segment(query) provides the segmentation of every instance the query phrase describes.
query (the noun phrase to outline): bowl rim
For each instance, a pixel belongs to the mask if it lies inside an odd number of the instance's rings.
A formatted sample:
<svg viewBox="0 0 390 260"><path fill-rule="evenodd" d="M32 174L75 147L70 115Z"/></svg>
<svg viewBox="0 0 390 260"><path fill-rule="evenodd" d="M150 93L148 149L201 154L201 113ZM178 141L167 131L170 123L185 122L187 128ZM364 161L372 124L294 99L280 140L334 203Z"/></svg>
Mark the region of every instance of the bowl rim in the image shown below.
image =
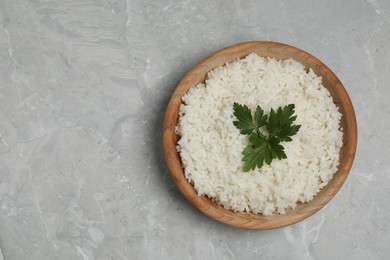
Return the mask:
<svg viewBox="0 0 390 260"><path fill-rule="evenodd" d="M213 53L202 60L199 63L189 70L174 90L166 110L163 129L163 144L166 161L174 181L185 196L194 206L210 217L220 222L236 227L248 229L257 229L262 230L278 228L294 224L312 215L326 205L335 195L339 190L346 179L351 169L355 156L357 145L357 125L355 113L351 100L345 88L337 77L322 61L310 54L293 46L277 42L267 41L248 41L228 46ZM181 98L187 92L189 88L196 85L188 87L189 82L193 81L194 77L205 77L207 72L215 68L209 66L209 62L226 54L242 49L251 49L259 46L264 48L277 49L284 49L290 52L311 60L315 65L320 67L335 84L337 89L337 93L341 96L347 114L343 114L346 118L348 128L344 130L343 144L347 148L344 163L340 165L330 182L334 180L337 173L337 179L322 197L321 201L312 207L308 206L313 200L306 203L307 209L303 212L296 211L294 215L285 214L283 215L276 214L269 216L244 212L235 212L228 210L217 204L204 195L198 196L192 184L189 183L185 177L179 153L175 150L179 139L175 132L178 117L178 109L182 102ZM206 71L205 75L199 75L197 71ZM329 183L321 189L321 193L329 185ZM345 131L348 131L348 135L345 139ZM316 198L320 192L313 197ZM331 99L336 99L333 95Z"/></svg>

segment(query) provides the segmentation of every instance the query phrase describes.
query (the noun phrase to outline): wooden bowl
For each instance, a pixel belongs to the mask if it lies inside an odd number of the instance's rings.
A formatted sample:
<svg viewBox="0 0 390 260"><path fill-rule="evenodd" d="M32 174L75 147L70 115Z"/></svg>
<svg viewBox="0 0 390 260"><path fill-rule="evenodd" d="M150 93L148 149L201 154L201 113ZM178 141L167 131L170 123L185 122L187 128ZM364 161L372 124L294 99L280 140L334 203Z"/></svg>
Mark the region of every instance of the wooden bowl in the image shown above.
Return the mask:
<svg viewBox="0 0 390 260"><path fill-rule="evenodd" d="M210 217L216 220L232 226L249 229L273 229L296 223L308 217L316 212L329 202L341 187L348 175L354 159L357 145L357 124L352 103L343 85L333 72L322 62L308 53L292 46L274 42L247 42L238 44L222 49L207 57L187 73L183 80L178 85L172 96L166 111L164 124L163 141L167 163L174 180L182 192L193 205ZM342 114L341 125L343 133L343 145L340 152L340 167L331 180L310 202L298 204L294 209L287 210L286 214L282 215L275 214L271 216L241 212L235 212L225 209L205 196L198 196L192 185L185 178L180 156L176 150L176 146L179 138L175 131L179 116L179 108L182 103L182 96L192 87L204 81L206 76L209 71L226 63L246 56L252 52L264 57L272 57L278 59L286 59L291 58L303 64L307 69L311 68L317 75L322 76L323 84L330 92L336 105Z"/></svg>

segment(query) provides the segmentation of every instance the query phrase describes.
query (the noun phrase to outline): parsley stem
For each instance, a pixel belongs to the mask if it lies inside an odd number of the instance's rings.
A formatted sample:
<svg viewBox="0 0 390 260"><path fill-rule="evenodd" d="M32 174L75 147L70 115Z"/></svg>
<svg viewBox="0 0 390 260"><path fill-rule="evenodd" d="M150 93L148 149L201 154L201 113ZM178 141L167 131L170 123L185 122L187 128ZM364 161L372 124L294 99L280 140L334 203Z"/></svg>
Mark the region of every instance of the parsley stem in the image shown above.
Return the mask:
<svg viewBox="0 0 390 260"><path fill-rule="evenodd" d="M256 133L257 131L258 136L264 139L266 139L266 137L261 133L259 129L256 128Z"/></svg>

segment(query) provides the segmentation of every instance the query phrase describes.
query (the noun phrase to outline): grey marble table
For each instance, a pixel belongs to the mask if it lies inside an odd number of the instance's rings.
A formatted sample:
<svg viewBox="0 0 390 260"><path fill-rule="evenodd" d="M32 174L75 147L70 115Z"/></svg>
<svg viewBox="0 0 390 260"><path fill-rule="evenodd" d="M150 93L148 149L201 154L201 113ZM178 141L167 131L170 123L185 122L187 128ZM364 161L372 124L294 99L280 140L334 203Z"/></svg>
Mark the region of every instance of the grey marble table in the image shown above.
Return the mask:
<svg viewBox="0 0 390 260"><path fill-rule="evenodd" d="M390 86L390 0L325 1L215 1L57 0L0 0L0 246L4 259L260 259L390 259L390 134ZM170 95L179 81L190 68L207 55L225 46L251 40L271 40L290 44L307 51L324 61L339 77L350 94L356 110L359 127L359 146L353 169L342 189L326 207L310 218L296 225L272 231L252 231L236 229L216 222L202 214L186 201L170 177L162 151L162 120Z"/></svg>

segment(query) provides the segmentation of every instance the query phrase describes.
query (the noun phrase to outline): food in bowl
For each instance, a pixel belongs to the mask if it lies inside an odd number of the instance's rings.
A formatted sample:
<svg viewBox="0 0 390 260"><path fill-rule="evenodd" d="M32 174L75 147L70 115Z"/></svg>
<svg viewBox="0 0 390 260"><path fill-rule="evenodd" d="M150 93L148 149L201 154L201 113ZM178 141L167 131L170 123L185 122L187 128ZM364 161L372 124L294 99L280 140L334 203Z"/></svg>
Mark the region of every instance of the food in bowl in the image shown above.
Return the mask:
<svg viewBox="0 0 390 260"><path fill-rule="evenodd" d="M205 82L191 88L183 97L179 113L180 117L175 132L181 137L176 148L180 155L186 179L193 185L198 195L205 195L228 210L250 212L263 215L284 214L288 208L294 208L297 204L310 201L326 185L338 168L340 149L342 145L342 132L340 128L341 115L329 92L323 85L321 79L311 69L307 70L298 62L292 59L282 60L262 57L252 53L244 58L228 63L209 72ZM248 136L242 134L233 123L236 119L233 113L233 103L245 104L254 112L259 105L267 115L271 110L291 104L295 105L296 123L301 126L290 142L283 142L284 151L287 158L275 159L271 163L247 172L243 170L242 152L249 142Z"/></svg>

